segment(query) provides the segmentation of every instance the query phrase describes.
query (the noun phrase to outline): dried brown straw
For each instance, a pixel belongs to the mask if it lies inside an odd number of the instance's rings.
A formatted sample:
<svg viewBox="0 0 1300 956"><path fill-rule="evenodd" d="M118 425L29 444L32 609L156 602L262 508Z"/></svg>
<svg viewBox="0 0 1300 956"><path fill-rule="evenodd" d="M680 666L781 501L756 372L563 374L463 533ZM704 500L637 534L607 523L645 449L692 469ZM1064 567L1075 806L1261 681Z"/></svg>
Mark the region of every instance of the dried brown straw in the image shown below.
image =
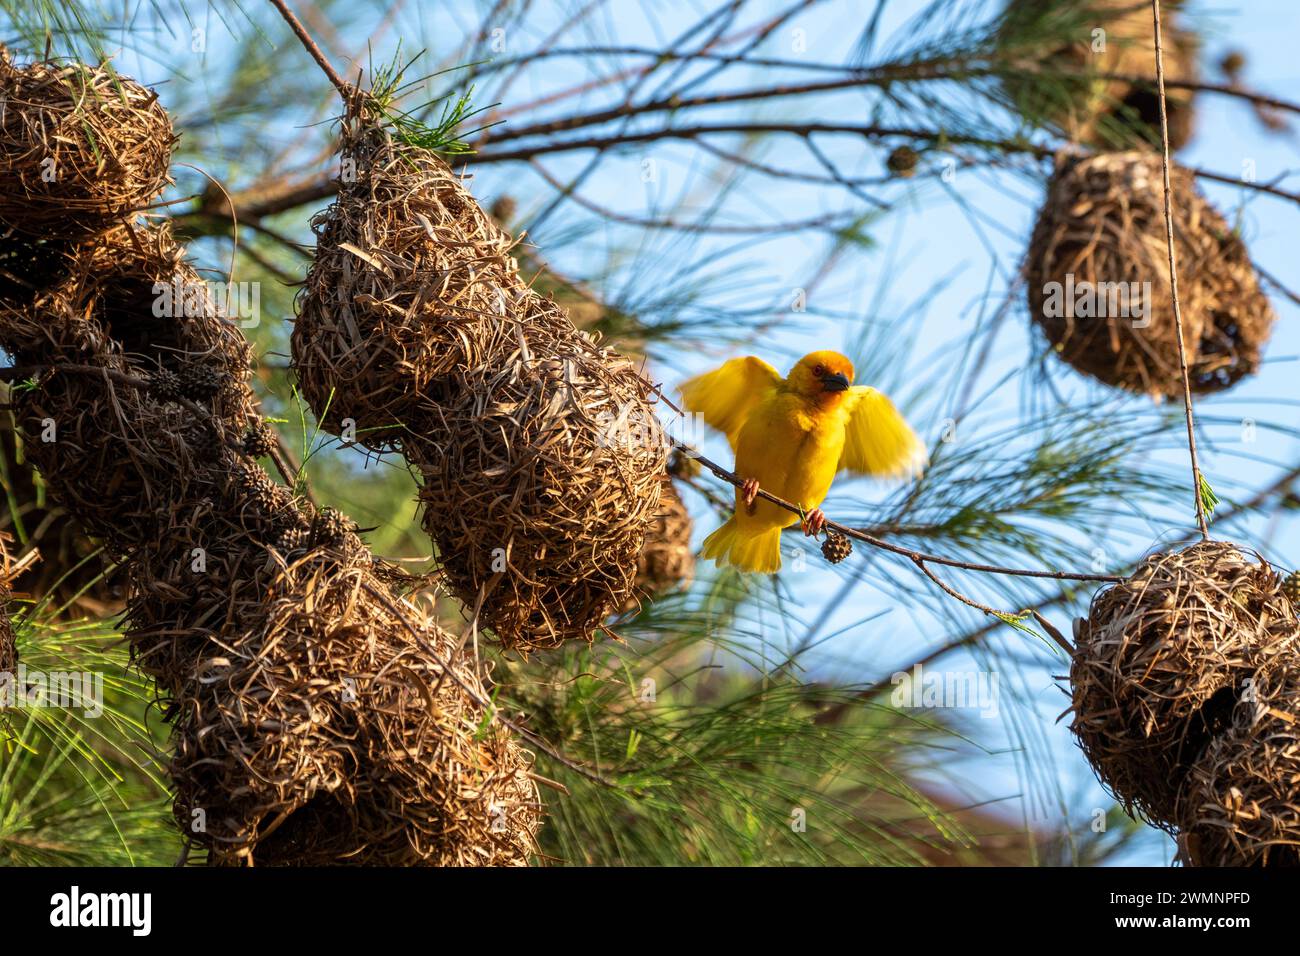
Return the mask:
<svg viewBox="0 0 1300 956"><path fill-rule="evenodd" d="M503 644L526 651L591 637L603 620L623 606L634 584L637 559L657 510L667 447L651 404L651 387L629 362L575 329L561 308L526 285L511 254L515 241L479 206L461 179L434 153L403 143L384 124L382 109L366 94L357 90L348 100L342 128L340 189L336 203L316 218L317 254L299 301L292 346L303 394L327 428L342 433L351 418L358 442L374 449L400 448L423 476L424 525L437 545L444 573L452 589Z"/></svg>
<svg viewBox="0 0 1300 956"><path fill-rule="evenodd" d="M1157 826L1171 827L1179 823L1178 800L1191 767L1226 728L1239 694L1252 682L1295 667L1300 646L1300 621L1275 572L1257 557L1231 544L1208 541L1181 550L1148 557L1128 581L1103 589L1094 597L1087 619L1080 621L1070 673L1073 717L1071 728L1097 774L1131 813L1135 811Z"/></svg>
<svg viewBox="0 0 1300 956"><path fill-rule="evenodd" d="M12 595L13 565L9 551L10 539L7 534L0 533L0 681L7 681L15 674L19 660L14 630L10 616L10 599ZM4 723L0 718L0 730Z"/></svg>
<svg viewBox="0 0 1300 956"><path fill-rule="evenodd" d="M1030 314L1062 359L1076 369L1110 385L1159 398L1181 397L1183 389L1164 214L1159 185L1163 178L1161 154L1145 150L1082 157L1062 152L1032 235L1026 262L1026 281ZM1179 296L1191 390L1199 394L1223 390L1257 370L1276 316L1260 285L1243 242L1201 194L1187 171L1171 164L1170 183L1182 200L1172 213L1179 281ZM1107 316L1075 315L1063 293L1057 302L1051 286L1095 291L1097 302L1105 301ZM1131 314L1140 303L1144 315L1122 314L1126 300Z"/></svg>
<svg viewBox="0 0 1300 956"><path fill-rule="evenodd" d="M38 62L19 67L0 49L0 195L0 223L42 240L73 240L118 223L156 198L170 181L167 167L176 141L170 119L153 91L113 72L106 66Z"/></svg>
<svg viewBox="0 0 1300 956"><path fill-rule="evenodd" d="M1289 674L1266 675L1255 681L1236 707L1232 727L1209 746L1194 766L1178 810L1182 840L1192 866L1300 866L1300 676L1294 670Z"/></svg>
<svg viewBox="0 0 1300 956"><path fill-rule="evenodd" d="M217 864L411 864L524 863L534 849L540 808L526 755L493 712L474 661L453 654L459 642L437 628L396 591L401 575L374 559L340 514L314 509L274 482L246 452L260 422L248 383L248 346L236 327L221 317L165 227L123 227L82 241L70 276L25 307L0 307L0 344L34 372L34 385L15 390L15 415L32 456L56 497L131 570L127 630L136 664L156 677L165 715L173 721L176 814L185 834ZM157 308L155 285L173 290L173 308Z"/></svg>

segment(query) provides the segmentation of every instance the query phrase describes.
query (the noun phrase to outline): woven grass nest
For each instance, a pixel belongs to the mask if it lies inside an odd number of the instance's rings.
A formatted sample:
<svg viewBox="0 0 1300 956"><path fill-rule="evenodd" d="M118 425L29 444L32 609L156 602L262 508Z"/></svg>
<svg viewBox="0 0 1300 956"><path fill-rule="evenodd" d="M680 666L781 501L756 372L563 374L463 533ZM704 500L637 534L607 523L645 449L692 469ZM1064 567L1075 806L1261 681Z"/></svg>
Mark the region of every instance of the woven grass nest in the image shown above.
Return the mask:
<svg viewBox="0 0 1300 956"><path fill-rule="evenodd" d="M1130 579L1097 592L1086 620L1080 620L1070 673L1074 735L1097 774L1126 808L1156 825L1171 829L1179 823L1179 798L1193 767L1230 727L1233 711L1245 690L1300 662L1300 622L1273 569L1256 556L1226 542L1206 542L1145 559Z"/></svg>
<svg viewBox="0 0 1300 956"><path fill-rule="evenodd" d="M1151 4L1145 0L1087 0L1063 4L1054 0L1010 0L1002 19L999 34L1004 55L1011 55L1026 75L1016 73L1003 78L1003 88L1020 113L1033 124L1057 127L1069 140L1109 151L1162 142ZM1162 3L1163 67L1167 81L1197 81L1200 37L1181 26L1177 3ZM1180 149L1191 137L1194 126L1195 90L1166 88L1166 108L1171 149ZM1104 49L1095 49L1096 30L1104 31ZM1133 83L1119 77L1141 77L1145 82ZM1053 70L1075 75L1052 78ZM1061 36L1078 38L1062 45Z"/></svg>
<svg viewBox="0 0 1300 956"><path fill-rule="evenodd" d="M153 201L169 183L168 165L176 140L170 119L153 92L107 67L39 62L16 66L5 51L0 53L0 177L0 224L43 240L76 240L118 224Z"/></svg>
<svg viewBox="0 0 1300 956"><path fill-rule="evenodd" d="M172 703L176 748L172 763L177 823L209 850L209 861L217 864L524 865L534 851L541 804L530 774L531 759L497 722L483 727L487 691L469 659L457 659L458 640L422 618L378 577L367 552L333 542L288 556L276 548L250 548L246 530L235 546L221 550L216 538L229 533L230 515L213 512L208 521L183 528L184 547L163 549L143 566L148 583L130 618L134 641L169 640L171 633L201 636L210 625L195 609L233 608L239 626L215 627ZM197 586L188 570L190 546L212 534L215 581Z"/></svg>
<svg viewBox="0 0 1300 956"><path fill-rule="evenodd" d="M691 545L693 522L671 479L665 477L658 510L638 560L634 592L625 605L624 611L638 607L642 600L653 599L685 586L694 578L695 555Z"/></svg>
<svg viewBox="0 0 1300 956"><path fill-rule="evenodd" d="M381 450L398 445L407 434L413 394L421 394L441 376L479 366L495 358L496 343L484 333L484 323L506 313L508 296L516 287L516 268L510 253L516 242L489 216L483 213L459 176L435 153L397 143L378 121L377 108L360 93L351 102L342 127L340 147L342 170L337 201L313 219L318 249L298 299L292 342L300 390L325 426L337 434L346 418L356 421L358 443Z"/></svg>
<svg viewBox="0 0 1300 956"><path fill-rule="evenodd" d="M200 276L184 260L184 253L165 225L116 229L78 244L74 272L23 307L0 306L4 347L21 363L47 367L35 378L49 387L17 390L14 413L25 438L25 451L61 504L74 514L86 533L103 540L116 557L154 536L159 512L187 494L186 486L204 459L211 460L224 444L236 445L258 416L246 382L251 352L238 327L219 316ZM156 283L184 291L172 307L155 316ZM119 393L105 392L103 375L123 383ZM125 385L127 381L159 383L148 392ZM55 371L49 366L78 366L82 371Z"/></svg>
<svg viewBox="0 0 1300 956"><path fill-rule="evenodd" d="M492 364L454 376L444 401L425 407L420 431L437 439L405 446L423 474L424 528L438 545L441 564L452 589L471 609L482 603L479 619L509 646L525 649L553 647L570 638L584 639L625 601L635 584L638 561L659 506L665 457L658 422L644 399L644 383L633 367L613 353L603 354L571 328L562 312L541 298L524 294L522 321L502 320L525 334L524 343Z"/></svg>
<svg viewBox="0 0 1300 956"><path fill-rule="evenodd" d="M516 242L484 210L440 157L396 138L367 94L356 93L344 118L341 151L344 172L337 201L314 221L318 252L300 297L292 344L302 392L325 427L339 433L348 418L356 423L356 441L375 450L399 448L423 476L424 525L437 547L449 587L503 643L525 651L592 637L595 629L627 600L635 579L637 559L657 510L667 450L650 401L651 387L628 361L575 329L562 308L527 285L510 253Z"/></svg>
<svg viewBox="0 0 1300 956"><path fill-rule="evenodd" d="M1106 384L1158 398L1182 395L1175 320L1169 284L1161 157L1145 150L1083 157L1061 154L1031 238L1025 267L1030 314L1064 362ZM1200 193L1191 174L1176 166L1172 170L1180 301L1192 389L1200 394L1223 390L1257 370L1275 320L1274 310L1262 290L1244 243Z"/></svg>
<svg viewBox="0 0 1300 956"><path fill-rule="evenodd" d="M1238 703L1231 728L1208 747L1192 769L1179 809L1181 836L1192 866L1300 866L1300 668L1285 674L1267 675L1255 683L1253 693Z"/></svg>
<svg viewBox="0 0 1300 956"><path fill-rule="evenodd" d="M78 244L75 271L26 307L0 306L0 343L19 363L42 367L31 385L15 390L15 415L30 454L56 497L130 569L126 629L136 665L157 679L160 703L173 728L176 816L187 839L205 849L212 864L524 864L534 849L540 809L527 754L487 712L489 696L472 660L455 657L456 642L400 596L398 574L374 558L340 514L315 509L275 482L243 450L259 419L248 383L248 344L197 286L178 309L155 315L153 283L197 278L164 227L124 226ZM41 442L42 429L57 425L57 441Z"/></svg>

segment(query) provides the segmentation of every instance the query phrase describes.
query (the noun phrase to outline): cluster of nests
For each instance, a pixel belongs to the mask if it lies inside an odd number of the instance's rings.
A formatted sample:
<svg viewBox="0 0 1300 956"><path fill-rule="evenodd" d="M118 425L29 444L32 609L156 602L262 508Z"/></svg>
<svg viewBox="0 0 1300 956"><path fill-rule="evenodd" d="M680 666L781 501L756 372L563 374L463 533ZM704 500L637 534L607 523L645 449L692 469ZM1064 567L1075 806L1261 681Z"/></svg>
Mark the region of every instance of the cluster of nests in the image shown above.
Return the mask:
<svg viewBox="0 0 1300 956"><path fill-rule="evenodd" d="M258 462L275 444L249 387L251 353L237 326L223 318L168 228L140 217L167 183L173 131L154 94L103 66L15 65L5 58L0 67L0 345L14 360L13 416L26 451L55 496L125 569L129 581L125 621L135 663L156 679L164 714L173 726L175 814L188 841L205 849L210 864L523 864L534 851L540 811L531 759L495 715L478 663L404 596L405 577L370 554L342 514L313 506L270 478ZM184 290L164 304L156 289Z"/></svg>
<svg viewBox="0 0 1300 956"><path fill-rule="evenodd" d="M448 587L503 646L523 652L556 647L568 639L589 640L604 621L638 599L638 567L651 540L671 532L679 549L690 535L680 503L663 502L667 444L653 407L655 394L634 363L573 326L564 309L525 280L514 254L516 240L476 202L463 181L439 156L405 141L386 126L381 105L358 89L348 99L341 131L341 171L337 200L313 220L317 251L299 300L291 348L303 396L325 428L375 452L400 450L422 476L423 525L436 546ZM641 575L642 590L658 590L673 570L662 561Z"/></svg>
<svg viewBox="0 0 1300 956"><path fill-rule="evenodd" d="M1195 866L1300 866L1300 598L1295 577L1283 579L1260 557L1229 543L1206 541L1185 549L1151 556L1126 580L1096 594L1087 618L1079 620L1071 669L1073 733L1098 775L1130 812L1178 835L1184 859Z"/></svg>
<svg viewBox="0 0 1300 956"><path fill-rule="evenodd" d="M1003 18L1004 45L1022 53L1024 72L1003 80L1012 98L1029 120L1056 125L1073 144L1059 152L1024 265L1030 315L1057 355L1075 369L1106 384L1159 400L1182 395L1182 378L1168 264L1159 109L1150 3L1133 0L1092 0L1087 4L1014 3ZM1170 167L1181 313L1191 388L1199 394L1224 390L1258 369L1276 317L1241 238L1198 190L1192 174L1173 163ZM1196 80L1197 37L1180 26L1175 3L1163 23L1165 74L1172 80ZM1178 149L1190 136L1194 102L1191 91L1175 87L1166 92L1171 149ZM1034 77L1034 67L1059 70L1064 63L1068 79L1059 85ZM1080 37L1076 43L1058 46L1061 35Z"/></svg>

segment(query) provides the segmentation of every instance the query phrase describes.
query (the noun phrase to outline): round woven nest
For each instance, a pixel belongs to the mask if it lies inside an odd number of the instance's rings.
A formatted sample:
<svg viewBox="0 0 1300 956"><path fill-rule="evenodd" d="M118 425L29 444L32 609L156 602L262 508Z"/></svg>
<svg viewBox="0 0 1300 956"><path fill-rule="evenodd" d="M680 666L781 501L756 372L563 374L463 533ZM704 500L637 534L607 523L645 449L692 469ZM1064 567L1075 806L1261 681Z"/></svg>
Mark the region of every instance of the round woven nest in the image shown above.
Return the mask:
<svg viewBox="0 0 1300 956"><path fill-rule="evenodd" d="M442 569L451 587L470 609L480 607L479 619L507 646L523 649L553 647L568 639L589 639L599 624L622 607L634 584L640 555L659 506L666 455L661 427L648 401L649 386L626 359L599 349L574 331L558 308L525 290L520 303L521 321L500 320L502 340L519 343L491 365L453 376L442 401L420 408L420 432L437 440L406 444L406 452L423 474L424 527L438 547Z"/></svg>
<svg viewBox="0 0 1300 956"><path fill-rule="evenodd" d="M177 823L209 850L209 861L216 864L524 865L534 852L541 804L530 774L531 760L498 722L484 723L484 704L490 695L467 658L457 660L458 640L419 617L374 575L367 553L350 562L320 547L278 566L274 575L258 575L267 553L246 549L216 555L220 573L241 573L226 597L242 609L241 627L220 629L197 658L174 705L176 752L172 761ZM154 586L188 590L190 606L213 607L210 596L193 593L187 548L150 575ZM170 607L166 622L194 627L197 618L176 595L166 605L154 598L140 604L151 612ZM144 640L167 625L134 615L132 637ZM257 589L258 577L270 577L267 588Z"/></svg>
<svg viewBox="0 0 1300 956"><path fill-rule="evenodd" d="M484 321L503 315L519 284L516 265L509 255L516 242L476 202L461 178L434 152L405 146L380 125L375 106L358 93L343 120L340 146L342 171L337 201L312 220L318 249L298 298L292 345L301 393L329 430L339 434L347 418L355 422L357 443L380 450L391 448L407 434L412 398L449 373L482 365L495 357L493 337L484 334Z"/></svg>
<svg viewBox="0 0 1300 956"><path fill-rule="evenodd" d="M1087 618L1079 622L1070 674L1074 735L1100 779L1128 809L1162 828L1178 824L1178 797L1192 767L1228 727L1234 707L1243 691L1281 668L1293 667L1300 644L1300 622L1273 569L1256 556L1226 542L1206 542L1145 559L1130 579L1097 592Z"/></svg>
<svg viewBox="0 0 1300 956"><path fill-rule="evenodd" d="M1173 304L1170 293L1161 158L1143 150L1083 157L1061 154L1032 234L1025 269L1030 314L1060 357L1077 370L1113 386L1159 398L1182 395L1182 387ZM1245 245L1197 189L1192 175L1176 166L1171 169L1181 310L1192 390L1201 394L1220 391L1258 370L1276 315L1262 290Z"/></svg>
<svg viewBox="0 0 1300 956"><path fill-rule="evenodd" d="M4 345L18 363L44 368L35 378L47 387L16 392L15 417L25 438L25 451L59 501L77 519L85 533L103 540L115 556L154 536L159 511L183 498L200 462L227 444L237 445L247 427L259 417L247 381L250 347L236 326L219 315L201 277L188 264L166 225L116 229L77 245L76 271L22 308L0 306ZM166 379L162 396L125 384ZM105 390L105 376L123 385L120 390ZM164 298L154 286L183 291Z"/></svg>
<svg viewBox="0 0 1300 956"><path fill-rule="evenodd" d="M43 240L72 240L120 224L153 201L170 182L168 168L176 137L169 117L153 92L107 67L40 62L17 67L5 52L0 54L0 99L5 105L0 114L0 224Z"/></svg>
<svg viewBox="0 0 1300 956"><path fill-rule="evenodd" d="M1182 841L1193 866L1300 866L1300 660L1286 674L1267 675L1254 683L1253 693L1238 703L1231 728L1207 748L1192 770L1179 810Z"/></svg>
<svg viewBox="0 0 1300 956"><path fill-rule="evenodd" d="M1017 68L1001 80L1010 101L1031 124L1054 127L1071 140L1108 151L1162 143L1151 5L1145 0L1086 0L1062 4L1056 0L1010 0L999 26L999 41L1002 57L1011 57ZM1163 59L1166 81L1197 81L1200 37L1182 26L1176 1L1162 4ZM1166 108L1171 149L1178 150L1190 140L1194 127L1195 90L1166 87Z"/></svg>
<svg viewBox="0 0 1300 956"><path fill-rule="evenodd" d="M652 389L630 362L576 329L562 307L527 284L510 252L516 244L437 154L410 144L385 126L382 111L365 92L356 92L343 119L339 197L315 222L318 240L315 260L300 298L291 346L303 394L325 427L375 451L399 448L423 478L424 526L434 540L449 587L502 644L522 650L555 646L566 639L591 640L601 621L621 608L632 590L639 554L657 510L667 447L652 407Z"/></svg>

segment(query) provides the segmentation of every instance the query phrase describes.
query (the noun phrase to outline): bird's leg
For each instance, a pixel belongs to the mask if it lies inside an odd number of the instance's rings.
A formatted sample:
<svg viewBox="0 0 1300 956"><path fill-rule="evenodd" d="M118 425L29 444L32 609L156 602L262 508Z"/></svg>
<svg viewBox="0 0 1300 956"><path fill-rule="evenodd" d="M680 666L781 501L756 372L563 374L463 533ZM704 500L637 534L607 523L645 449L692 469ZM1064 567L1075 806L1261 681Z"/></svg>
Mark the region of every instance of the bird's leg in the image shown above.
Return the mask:
<svg viewBox="0 0 1300 956"><path fill-rule="evenodd" d="M805 535L816 537L823 529L827 520L825 515L820 508L813 508L804 515L801 523L801 527Z"/></svg>
<svg viewBox="0 0 1300 956"><path fill-rule="evenodd" d="M756 509L756 501L759 490L759 481L756 479L745 479L741 487L742 499L747 513L751 515L755 513Z"/></svg>

